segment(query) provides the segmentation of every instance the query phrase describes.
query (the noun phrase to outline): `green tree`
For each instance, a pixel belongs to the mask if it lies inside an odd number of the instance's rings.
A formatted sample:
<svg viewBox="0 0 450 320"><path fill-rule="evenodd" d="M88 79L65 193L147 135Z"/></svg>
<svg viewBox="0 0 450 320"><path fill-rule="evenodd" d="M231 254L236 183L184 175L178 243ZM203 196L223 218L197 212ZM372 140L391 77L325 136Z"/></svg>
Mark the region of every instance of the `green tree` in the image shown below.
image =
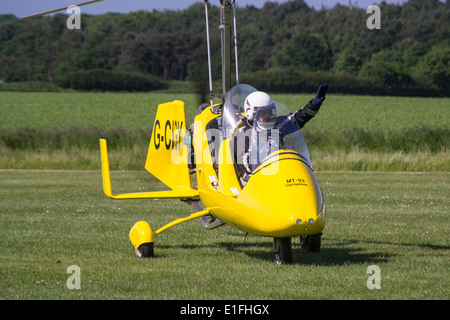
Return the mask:
<svg viewBox="0 0 450 320"><path fill-rule="evenodd" d="M401 63L401 57L399 53L395 51L382 51L372 55L371 60L363 65L360 72L360 75L366 78L374 80L383 85L388 89L397 88L403 88L413 83L411 77Z"/></svg>
<svg viewBox="0 0 450 320"><path fill-rule="evenodd" d="M81 70L89 70L94 69L102 67L99 59L93 50L89 48L81 48L79 49L74 49L67 51L63 53L58 57L57 62L55 69L55 74L57 77Z"/></svg>
<svg viewBox="0 0 450 320"><path fill-rule="evenodd" d="M405 51L404 50L402 58L405 66L409 68L414 68L417 64L427 52L429 50L429 46L424 43L416 42L411 45L409 45Z"/></svg>
<svg viewBox="0 0 450 320"><path fill-rule="evenodd" d="M362 59L354 49L348 48L341 52L338 59L335 63L333 69L338 73L349 74L353 74L353 75L357 74L360 70L362 65Z"/></svg>
<svg viewBox="0 0 450 320"><path fill-rule="evenodd" d="M416 66L415 70L421 75L430 77L433 83L440 91L444 91L449 95L450 71L450 47L445 47L435 46L426 54L423 57L420 61Z"/></svg>
<svg viewBox="0 0 450 320"><path fill-rule="evenodd" d="M328 70L333 66L331 49L323 38L304 34L299 34L285 45L280 52L275 55L273 61L273 65L277 67L284 68L294 67L296 69L302 71L309 71Z"/></svg>

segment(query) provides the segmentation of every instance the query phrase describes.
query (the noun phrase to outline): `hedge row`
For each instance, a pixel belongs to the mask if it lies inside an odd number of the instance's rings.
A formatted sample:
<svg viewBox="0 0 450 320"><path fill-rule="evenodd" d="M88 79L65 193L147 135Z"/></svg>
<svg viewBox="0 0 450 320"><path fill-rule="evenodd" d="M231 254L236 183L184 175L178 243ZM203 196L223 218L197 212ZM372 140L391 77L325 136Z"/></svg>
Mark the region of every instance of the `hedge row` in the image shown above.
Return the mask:
<svg viewBox="0 0 450 320"><path fill-rule="evenodd" d="M260 90L272 92L289 93L316 92L318 86L322 83L329 83L329 92L335 93L354 94L381 95L427 96L450 96L450 88L442 90L434 87L427 79L419 78L415 79L411 78L407 87L401 84L389 84L380 80L366 79L359 76L344 74L334 74L323 72L309 72L303 73L292 70L270 70L239 75L243 83L248 83Z"/></svg>

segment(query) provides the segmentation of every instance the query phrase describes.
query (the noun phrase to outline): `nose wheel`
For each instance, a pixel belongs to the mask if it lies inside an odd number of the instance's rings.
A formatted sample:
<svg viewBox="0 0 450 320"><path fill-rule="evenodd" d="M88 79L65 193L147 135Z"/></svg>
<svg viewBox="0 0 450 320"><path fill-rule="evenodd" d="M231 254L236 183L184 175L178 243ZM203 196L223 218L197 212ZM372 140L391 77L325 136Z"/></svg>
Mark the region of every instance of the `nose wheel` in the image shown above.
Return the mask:
<svg viewBox="0 0 450 320"><path fill-rule="evenodd" d="M320 251L321 243L321 239L322 233L317 233L319 234L310 235L305 237L301 237L300 239L301 247L302 251L308 253L313 253L318 252Z"/></svg>
<svg viewBox="0 0 450 320"><path fill-rule="evenodd" d="M288 264L292 263L292 242L291 238L274 238L273 245L273 251L274 255L273 259L276 264ZM314 253L320 251L321 243L321 239L322 233L316 234L304 237L300 237L301 248L304 253Z"/></svg>
<svg viewBox="0 0 450 320"><path fill-rule="evenodd" d="M273 249L274 254L274 258L273 259L276 264L288 264L292 263L292 245L291 238L274 238Z"/></svg>

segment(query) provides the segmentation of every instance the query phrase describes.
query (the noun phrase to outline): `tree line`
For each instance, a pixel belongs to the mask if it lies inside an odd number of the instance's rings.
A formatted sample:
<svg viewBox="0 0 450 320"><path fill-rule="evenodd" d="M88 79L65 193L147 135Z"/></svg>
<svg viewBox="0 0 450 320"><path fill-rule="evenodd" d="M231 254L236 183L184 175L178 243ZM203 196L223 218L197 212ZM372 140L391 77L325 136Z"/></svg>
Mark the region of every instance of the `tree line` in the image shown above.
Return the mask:
<svg viewBox="0 0 450 320"><path fill-rule="evenodd" d="M380 3L381 29L368 29L366 23L370 15L363 9L352 6L337 5L332 8L312 9L302 0L295 0L280 4L267 1L261 9L251 6L237 7L237 18L239 53L239 66L241 82L247 82L260 89L283 92L298 92L314 90L320 82L330 82L330 91L348 93L423 95L450 96L450 68L450 11L447 4L437 0L411 0L401 5ZM164 88L170 81L195 81L207 85L207 64L204 7L201 2L179 11L138 11L125 14L81 15L81 30L69 30L66 25L67 15L60 14L23 20L11 15L0 15L0 78L4 82L40 81L53 83L59 86L76 89L147 90ZM213 72L214 79L221 78L221 61L218 7L213 5L209 11Z"/></svg>

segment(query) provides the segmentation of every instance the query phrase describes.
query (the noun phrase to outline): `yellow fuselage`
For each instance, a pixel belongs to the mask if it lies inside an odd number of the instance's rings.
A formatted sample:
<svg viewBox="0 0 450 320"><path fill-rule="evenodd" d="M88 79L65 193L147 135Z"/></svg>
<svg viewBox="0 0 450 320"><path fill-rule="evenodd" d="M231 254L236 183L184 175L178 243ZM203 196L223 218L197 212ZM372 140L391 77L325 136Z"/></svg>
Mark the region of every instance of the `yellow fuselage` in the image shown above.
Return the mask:
<svg viewBox="0 0 450 320"><path fill-rule="evenodd" d="M325 207L322 193L312 169L303 161L300 155L290 150L279 150L273 154L255 170L245 187L241 188L237 178L229 147L231 138L223 140L220 146L218 162L218 174L213 168L211 159L208 153L208 142L204 133L204 125L214 116L209 112L204 112L196 117L194 136L194 144L197 162L197 182L200 199L206 208L216 217L222 221L245 232L258 235L274 237L282 237L305 236L320 233L325 226ZM195 136L200 134L204 137Z"/></svg>

